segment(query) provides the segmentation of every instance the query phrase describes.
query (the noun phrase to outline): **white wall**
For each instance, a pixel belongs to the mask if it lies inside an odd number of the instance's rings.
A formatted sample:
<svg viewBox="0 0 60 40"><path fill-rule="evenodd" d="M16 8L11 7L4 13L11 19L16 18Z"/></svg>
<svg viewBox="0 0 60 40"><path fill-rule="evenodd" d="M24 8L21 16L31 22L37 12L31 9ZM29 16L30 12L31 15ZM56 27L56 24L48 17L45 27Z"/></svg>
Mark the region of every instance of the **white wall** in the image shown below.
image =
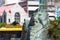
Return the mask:
<svg viewBox="0 0 60 40"><path fill-rule="evenodd" d="M6 0L5 3L6 4L11 4L21 2L23 0Z"/></svg>
<svg viewBox="0 0 60 40"><path fill-rule="evenodd" d="M55 16L57 15L53 12L48 12L48 15L51 16Z"/></svg>
<svg viewBox="0 0 60 40"><path fill-rule="evenodd" d="M28 6L28 10L31 11L29 10L34 11L38 8L39 8L39 1L28 1ZM31 6L29 6L29 5L33 5ZM34 7L34 5L35 5L35 6Z"/></svg>
<svg viewBox="0 0 60 40"><path fill-rule="evenodd" d="M53 17L49 17L50 20L53 21L56 19Z"/></svg>
<svg viewBox="0 0 60 40"><path fill-rule="evenodd" d="M14 16L16 12L19 12L21 17L20 18L20 24L22 25L24 22L24 18L25 20L28 16L28 15L20 5L16 4L16 6L15 4L13 8L12 6L10 18L11 19L11 23L15 21L14 19L15 17ZM8 18L9 18L9 17L8 16ZM9 22L8 21L8 23L9 23Z"/></svg>
<svg viewBox="0 0 60 40"><path fill-rule="evenodd" d="M9 22L9 19L13 18L12 17L10 13L7 13L6 18L6 23L9 24L12 22Z"/></svg>

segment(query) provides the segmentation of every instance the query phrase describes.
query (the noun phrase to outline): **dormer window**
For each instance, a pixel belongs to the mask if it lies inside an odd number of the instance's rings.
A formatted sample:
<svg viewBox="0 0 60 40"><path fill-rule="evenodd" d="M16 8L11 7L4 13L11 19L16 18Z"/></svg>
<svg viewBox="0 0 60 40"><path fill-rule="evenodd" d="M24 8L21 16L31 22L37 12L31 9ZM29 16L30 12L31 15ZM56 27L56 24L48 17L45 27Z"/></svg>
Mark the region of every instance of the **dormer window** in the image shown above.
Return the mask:
<svg viewBox="0 0 60 40"><path fill-rule="evenodd" d="M10 13L11 13L10 9L9 12Z"/></svg>

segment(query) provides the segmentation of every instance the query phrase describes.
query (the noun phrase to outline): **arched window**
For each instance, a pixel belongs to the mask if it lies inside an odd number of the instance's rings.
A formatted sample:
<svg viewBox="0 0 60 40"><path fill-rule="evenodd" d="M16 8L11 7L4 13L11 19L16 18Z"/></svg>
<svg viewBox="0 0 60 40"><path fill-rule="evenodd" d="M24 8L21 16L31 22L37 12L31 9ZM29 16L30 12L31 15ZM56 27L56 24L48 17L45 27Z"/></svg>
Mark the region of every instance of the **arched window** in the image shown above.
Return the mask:
<svg viewBox="0 0 60 40"><path fill-rule="evenodd" d="M6 23L6 11L4 9L2 19L3 19L3 23Z"/></svg>
<svg viewBox="0 0 60 40"><path fill-rule="evenodd" d="M6 23L6 15L4 15L4 23Z"/></svg>
<svg viewBox="0 0 60 40"><path fill-rule="evenodd" d="M2 22L2 17L1 19L1 24Z"/></svg>
<svg viewBox="0 0 60 40"><path fill-rule="evenodd" d="M15 15L15 22L19 23L20 21L20 16L19 12L16 12Z"/></svg>
<svg viewBox="0 0 60 40"><path fill-rule="evenodd" d="M10 23L10 18L9 21Z"/></svg>

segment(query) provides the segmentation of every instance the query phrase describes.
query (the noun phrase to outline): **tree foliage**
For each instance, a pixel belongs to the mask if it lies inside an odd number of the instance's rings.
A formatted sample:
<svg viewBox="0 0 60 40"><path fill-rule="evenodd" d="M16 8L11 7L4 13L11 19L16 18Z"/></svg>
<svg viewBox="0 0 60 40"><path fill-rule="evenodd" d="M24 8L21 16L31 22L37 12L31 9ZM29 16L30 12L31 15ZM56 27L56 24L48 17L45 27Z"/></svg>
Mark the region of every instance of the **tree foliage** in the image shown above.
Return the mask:
<svg viewBox="0 0 60 40"><path fill-rule="evenodd" d="M50 28L51 29L47 30L52 32L53 33L49 35L53 36L53 39L55 35L56 38L54 38L60 40L60 19L58 20L50 21Z"/></svg>

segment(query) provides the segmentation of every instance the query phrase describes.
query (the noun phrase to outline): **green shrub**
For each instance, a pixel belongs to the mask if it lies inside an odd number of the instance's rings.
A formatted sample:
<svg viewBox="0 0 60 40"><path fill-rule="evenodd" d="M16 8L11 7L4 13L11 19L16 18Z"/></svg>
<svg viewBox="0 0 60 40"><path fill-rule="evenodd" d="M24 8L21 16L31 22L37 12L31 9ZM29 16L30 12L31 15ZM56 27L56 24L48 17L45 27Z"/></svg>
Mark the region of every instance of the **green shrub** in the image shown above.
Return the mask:
<svg viewBox="0 0 60 40"><path fill-rule="evenodd" d="M55 34L56 37L58 37L58 38L56 38L57 39L60 40L60 19L59 20L50 21L50 24L53 24L49 26L52 27L52 25L54 25L54 28L52 29L51 28L48 31L51 31L52 32L52 35L51 36ZM52 31L51 31L52 30Z"/></svg>
<svg viewBox="0 0 60 40"><path fill-rule="evenodd" d="M0 23L0 28L3 27L5 27L6 24L4 23Z"/></svg>
<svg viewBox="0 0 60 40"><path fill-rule="evenodd" d="M57 18L60 19L60 17Z"/></svg>
<svg viewBox="0 0 60 40"><path fill-rule="evenodd" d="M16 24L20 24L14 21L14 22L11 24L15 26Z"/></svg>

